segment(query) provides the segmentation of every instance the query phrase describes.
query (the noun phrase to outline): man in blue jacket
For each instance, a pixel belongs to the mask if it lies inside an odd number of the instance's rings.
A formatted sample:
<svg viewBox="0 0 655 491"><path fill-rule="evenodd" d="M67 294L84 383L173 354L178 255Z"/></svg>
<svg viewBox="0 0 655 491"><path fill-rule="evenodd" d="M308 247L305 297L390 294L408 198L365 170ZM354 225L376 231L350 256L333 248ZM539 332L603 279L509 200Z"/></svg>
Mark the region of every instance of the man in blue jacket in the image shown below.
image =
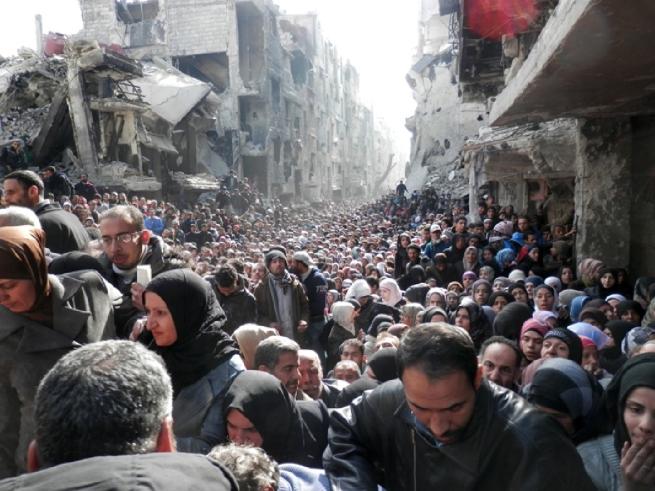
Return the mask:
<svg viewBox="0 0 655 491"><path fill-rule="evenodd" d="M304 251L298 251L293 254L290 266L291 271L298 276L304 287L309 303L310 316L305 338L306 344L303 348L312 349L318 353L323 363L325 359L324 350L320 342L320 338L325 322L325 311L327 292L328 288L327 281L317 268L313 266L313 263L308 253Z"/></svg>

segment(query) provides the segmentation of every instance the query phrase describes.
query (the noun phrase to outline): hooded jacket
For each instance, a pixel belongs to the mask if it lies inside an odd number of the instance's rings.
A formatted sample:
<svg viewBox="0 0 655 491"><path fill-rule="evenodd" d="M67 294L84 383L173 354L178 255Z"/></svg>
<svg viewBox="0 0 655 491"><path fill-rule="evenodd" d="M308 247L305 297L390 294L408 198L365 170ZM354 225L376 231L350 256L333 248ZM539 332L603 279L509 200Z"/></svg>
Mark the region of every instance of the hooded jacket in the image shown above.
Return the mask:
<svg viewBox="0 0 655 491"><path fill-rule="evenodd" d="M439 445L429 441L418 428L406 402L402 381L397 380L386 383L352 403L349 407L332 411L329 446L324 455L324 467L334 488L346 491L377 490L378 484L393 491L440 489L475 490L504 490L583 491L595 489L585 471L579 456L562 429L552 418L531 407L526 401L510 391L483 381L477 392L473 416L460 441L446 445Z"/></svg>

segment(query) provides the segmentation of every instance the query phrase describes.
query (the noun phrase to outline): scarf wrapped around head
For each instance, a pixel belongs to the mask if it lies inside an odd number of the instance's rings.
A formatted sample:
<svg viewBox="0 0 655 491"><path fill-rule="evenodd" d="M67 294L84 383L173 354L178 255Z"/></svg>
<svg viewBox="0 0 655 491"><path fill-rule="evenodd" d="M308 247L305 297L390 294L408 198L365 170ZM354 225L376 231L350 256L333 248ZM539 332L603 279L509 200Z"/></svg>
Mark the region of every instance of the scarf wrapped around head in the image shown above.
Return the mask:
<svg viewBox="0 0 655 491"><path fill-rule="evenodd" d="M387 278L379 282L379 290L386 289L390 290L390 298L387 300L382 299L382 303L393 307L402 300L402 293L397 283L394 279Z"/></svg>
<svg viewBox="0 0 655 491"><path fill-rule="evenodd" d="M552 358L546 360L538 367L530 384L524 388L524 393L528 402L569 415L573 422L574 432L571 438L576 445L595 436L601 428L603 414L602 409L602 402L603 390L596 380L591 376L578 364L570 360L559 358Z"/></svg>
<svg viewBox="0 0 655 491"><path fill-rule="evenodd" d="M614 424L614 442L618 455L621 455L621 450L625 442L629 440L629 436L623 418L624 406L627 398L633 390L639 387L646 387L651 389L655 389L655 353L645 353L630 358L614 376L606 390L606 403L610 418Z"/></svg>
<svg viewBox="0 0 655 491"><path fill-rule="evenodd" d="M232 356L239 353L236 343L223 331L222 327L226 321L226 317L209 283L190 270L184 269L177 269L162 273L154 278L145 289L144 298L148 292L155 293L164 300L172 317L177 334L177 340L170 346L160 347L153 343L151 349L161 355L171 376L175 395L185 387L195 382Z"/></svg>
<svg viewBox="0 0 655 491"><path fill-rule="evenodd" d="M354 321L352 314L355 308L352 303L345 301L340 301L333 304L332 313L334 322L348 331L354 336L356 331Z"/></svg>
<svg viewBox="0 0 655 491"><path fill-rule="evenodd" d="M0 279L29 280L33 283L36 296L35 301L28 311L20 314L37 322L41 322L51 325L52 321L52 311L51 288L49 281L44 247L45 241L45 235L43 231L30 226L6 226L0 228Z"/></svg>
<svg viewBox="0 0 655 491"><path fill-rule="evenodd" d="M253 425L262 438L262 449L279 463L287 463L294 462L304 464L302 460L298 460L303 455L304 439L310 436L295 401L288 392L283 384L276 377L261 371L247 370L236 377L225 395L224 402L224 414L226 418L230 409L235 409L241 412Z"/></svg>

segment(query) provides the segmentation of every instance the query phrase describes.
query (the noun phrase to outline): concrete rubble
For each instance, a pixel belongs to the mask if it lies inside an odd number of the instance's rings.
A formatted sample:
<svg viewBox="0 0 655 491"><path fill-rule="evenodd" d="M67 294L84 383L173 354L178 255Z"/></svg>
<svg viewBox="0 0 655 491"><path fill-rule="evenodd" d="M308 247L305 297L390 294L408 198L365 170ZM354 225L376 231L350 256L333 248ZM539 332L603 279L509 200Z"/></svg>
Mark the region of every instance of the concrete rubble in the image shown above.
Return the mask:
<svg viewBox="0 0 655 491"><path fill-rule="evenodd" d="M232 171L249 180L264 196L290 202L372 196L382 187L390 188L398 160L389 131L359 99L359 74L323 36L316 14L284 15L271 0L218 0L211 2L187 0L80 0L84 30L67 40L56 38L62 56L46 57L29 52L0 65L0 110L2 124L0 144L18 137L24 141L36 166L65 161L74 167L73 173L87 172L97 185L169 196L218 189L220 178ZM8 99L15 101L12 107L1 106Z"/></svg>

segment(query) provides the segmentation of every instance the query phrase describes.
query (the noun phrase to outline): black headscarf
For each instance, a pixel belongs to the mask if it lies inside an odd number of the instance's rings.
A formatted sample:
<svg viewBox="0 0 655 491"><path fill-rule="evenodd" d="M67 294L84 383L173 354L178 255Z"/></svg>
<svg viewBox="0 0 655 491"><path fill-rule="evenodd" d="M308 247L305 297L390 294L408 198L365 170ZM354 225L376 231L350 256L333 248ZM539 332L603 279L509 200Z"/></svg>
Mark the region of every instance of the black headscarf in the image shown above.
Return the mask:
<svg viewBox="0 0 655 491"><path fill-rule="evenodd" d="M562 328L556 328L551 330L544 336L544 340L551 338L556 338L564 342L569 348L569 359L579 364L582 364L582 355L583 347L579 336L574 332L568 329Z"/></svg>
<svg viewBox="0 0 655 491"><path fill-rule="evenodd" d="M172 316L177 334L177 340L171 346L159 347L153 342L149 348L161 355L171 376L175 396L185 387L194 383L219 365L239 352L235 342L221 329L226 321L226 317L210 285L197 274L187 269L176 269L159 274L146 287L145 292L153 292L163 299Z"/></svg>
<svg viewBox="0 0 655 491"><path fill-rule="evenodd" d="M469 334L475 345L476 351L478 351L485 340L492 336L492 326L487 316L482 308L476 304L468 304L457 307L453 316L453 324L457 313L461 309L466 309L469 315L470 323Z"/></svg>
<svg viewBox="0 0 655 491"><path fill-rule="evenodd" d="M608 321L605 328L611 332L615 344L611 347L602 349L600 352L600 366L613 374L617 372L620 367L625 363L626 358L621 349L622 342L626 335L634 327L634 324L628 321L618 320Z"/></svg>
<svg viewBox="0 0 655 491"><path fill-rule="evenodd" d="M635 356L628 360L613 378L606 390L606 403L610 418L614 425L614 442L617 453L621 456L621 450L625 442L629 440L629 436L623 420L623 412L626 398L635 388L644 387L655 389L655 353L645 353Z"/></svg>
<svg viewBox="0 0 655 491"><path fill-rule="evenodd" d="M520 302L512 302L505 307L501 312L496 315L493 325L494 333L515 341L519 339L520 330L524 322L532 317L533 311L528 305Z"/></svg>
<svg viewBox="0 0 655 491"><path fill-rule="evenodd" d="M261 371L247 370L236 377L225 395L224 404L224 413L226 417L230 409L237 409L252 423L263 439L262 448L269 455L279 463L295 463L303 465L316 464L314 456L309 457L314 439L302 418L301 413L295 401L280 381L272 375ZM321 448L317 455L319 459L322 452Z"/></svg>
<svg viewBox="0 0 655 491"><path fill-rule="evenodd" d="M369 358L368 365L373 372L377 380L381 383L398 378L397 352L397 348L385 348L379 350Z"/></svg>

